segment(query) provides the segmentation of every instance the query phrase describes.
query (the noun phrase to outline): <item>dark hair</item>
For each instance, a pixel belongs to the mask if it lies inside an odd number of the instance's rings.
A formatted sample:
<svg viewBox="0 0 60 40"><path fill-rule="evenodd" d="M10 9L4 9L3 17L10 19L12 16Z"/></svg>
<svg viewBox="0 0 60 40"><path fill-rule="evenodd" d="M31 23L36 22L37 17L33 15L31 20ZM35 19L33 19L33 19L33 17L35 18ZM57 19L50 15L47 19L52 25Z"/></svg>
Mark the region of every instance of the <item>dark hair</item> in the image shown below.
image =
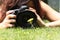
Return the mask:
<svg viewBox="0 0 60 40"><path fill-rule="evenodd" d="M23 4L27 4L30 0L0 0L0 5L4 4L2 5L9 7L7 8L11 8L15 6L16 6L16 3L19 7L20 6Z"/></svg>
<svg viewBox="0 0 60 40"><path fill-rule="evenodd" d="M14 6L15 6L18 1L19 0L0 0L0 7L2 5L7 7L10 8Z"/></svg>
<svg viewBox="0 0 60 40"><path fill-rule="evenodd" d="M11 8L15 6L16 6L16 4L19 6L23 5L21 4L26 4L30 1L33 1L33 3L37 13L39 14L40 12L40 5L39 0L0 0L0 5L4 4L3 5L3 6L7 6L7 8Z"/></svg>
<svg viewBox="0 0 60 40"><path fill-rule="evenodd" d="M41 11L40 7L41 8L39 1L41 0L32 0L37 13L38 14L40 15L40 9Z"/></svg>

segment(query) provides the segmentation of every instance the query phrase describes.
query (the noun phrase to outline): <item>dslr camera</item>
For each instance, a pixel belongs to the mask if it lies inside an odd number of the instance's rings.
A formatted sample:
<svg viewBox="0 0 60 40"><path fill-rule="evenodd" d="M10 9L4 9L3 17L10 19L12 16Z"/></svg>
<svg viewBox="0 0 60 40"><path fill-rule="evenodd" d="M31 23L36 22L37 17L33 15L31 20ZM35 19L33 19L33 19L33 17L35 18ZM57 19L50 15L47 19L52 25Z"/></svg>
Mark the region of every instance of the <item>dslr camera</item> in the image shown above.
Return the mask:
<svg viewBox="0 0 60 40"><path fill-rule="evenodd" d="M25 5L23 5L18 9L11 10L14 12L12 14L16 15L16 23L14 23L16 27L18 26L19 28L19 26L24 28L28 28L33 27L37 24L36 23L37 18L34 12L30 11L29 12L29 7Z"/></svg>

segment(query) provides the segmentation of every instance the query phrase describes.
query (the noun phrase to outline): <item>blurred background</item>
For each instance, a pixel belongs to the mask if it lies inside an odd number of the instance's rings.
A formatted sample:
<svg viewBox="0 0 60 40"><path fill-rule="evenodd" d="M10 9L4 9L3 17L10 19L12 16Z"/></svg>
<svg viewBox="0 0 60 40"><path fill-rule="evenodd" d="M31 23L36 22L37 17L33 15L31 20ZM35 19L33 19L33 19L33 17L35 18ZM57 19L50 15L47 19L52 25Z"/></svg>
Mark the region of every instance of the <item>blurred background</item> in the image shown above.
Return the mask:
<svg viewBox="0 0 60 40"><path fill-rule="evenodd" d="M53 8L57 11L60 12L60 0L43 0L47 3Z"/></svg>

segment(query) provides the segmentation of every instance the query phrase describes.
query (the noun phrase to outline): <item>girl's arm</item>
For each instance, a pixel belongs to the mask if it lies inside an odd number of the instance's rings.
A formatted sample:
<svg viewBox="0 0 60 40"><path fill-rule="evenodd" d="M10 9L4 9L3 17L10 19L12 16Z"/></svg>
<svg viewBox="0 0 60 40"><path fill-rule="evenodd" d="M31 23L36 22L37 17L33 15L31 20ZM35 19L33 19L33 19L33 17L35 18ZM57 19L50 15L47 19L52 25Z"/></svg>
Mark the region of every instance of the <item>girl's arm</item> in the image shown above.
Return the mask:
<svg viewBox="0 0 60 40"><path fill-rule="evenodd" d="M53 9L48 5L42 1L40 1L41 8L45 13L45 14L48 18L49 19L54 22L47 23L43 22L41 18L40 18L38 14L37 17L38 18L37 21L39 25L41 24L48 27L50 26L51 27L60 26L60 14L56 11Z"/></svg>
<svg viewBox="0 0 60 40"><path fill-rule="evenodd" d="M46 13L41 13L44 14L45 14L48 19L52 21L60 20L60 16L59 12L56 11L48 5L42 1L40 1L41 9L42 10Z"/></svg>

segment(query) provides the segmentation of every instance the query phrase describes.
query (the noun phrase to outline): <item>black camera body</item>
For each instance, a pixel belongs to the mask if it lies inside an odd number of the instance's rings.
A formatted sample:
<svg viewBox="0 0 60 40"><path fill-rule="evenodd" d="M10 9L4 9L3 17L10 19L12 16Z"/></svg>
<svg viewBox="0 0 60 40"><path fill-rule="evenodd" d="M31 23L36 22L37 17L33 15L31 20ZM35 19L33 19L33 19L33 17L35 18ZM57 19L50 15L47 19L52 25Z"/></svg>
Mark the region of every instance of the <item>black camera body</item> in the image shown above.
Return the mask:
<svg viewBox="0 0 60 40"><path fill-rule="evenodd" d="M27 10L30 8L28 6L24 5L23 5L18 9L13 10L13 13L11 13L16 15L16 21L15 26L19 26L25 28L27 28L34 27L36 24L35 25L37 18L34 12Z"/></svg>

